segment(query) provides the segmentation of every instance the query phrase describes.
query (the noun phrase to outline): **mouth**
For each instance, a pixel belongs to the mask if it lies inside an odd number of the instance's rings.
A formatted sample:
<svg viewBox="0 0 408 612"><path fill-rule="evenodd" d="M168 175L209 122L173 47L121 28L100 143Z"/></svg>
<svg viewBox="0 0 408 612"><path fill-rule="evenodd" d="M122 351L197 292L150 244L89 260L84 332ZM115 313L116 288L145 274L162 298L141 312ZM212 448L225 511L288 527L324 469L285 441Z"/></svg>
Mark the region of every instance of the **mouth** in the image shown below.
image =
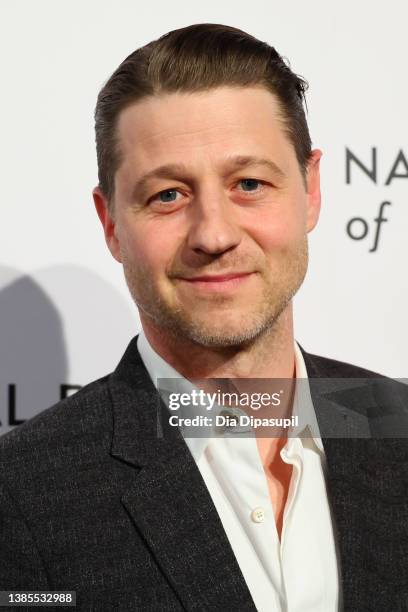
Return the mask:
<svg viewBox="0 0 408 612"><path fill-rule="evenodd" d="M201 291L214 292L222 292L234 290L244 285L248 280L251 277L256 273L253 272L239 272L235 273L232 273L220 275L206 275L189 278L178 278L182 283Z"/></svg>

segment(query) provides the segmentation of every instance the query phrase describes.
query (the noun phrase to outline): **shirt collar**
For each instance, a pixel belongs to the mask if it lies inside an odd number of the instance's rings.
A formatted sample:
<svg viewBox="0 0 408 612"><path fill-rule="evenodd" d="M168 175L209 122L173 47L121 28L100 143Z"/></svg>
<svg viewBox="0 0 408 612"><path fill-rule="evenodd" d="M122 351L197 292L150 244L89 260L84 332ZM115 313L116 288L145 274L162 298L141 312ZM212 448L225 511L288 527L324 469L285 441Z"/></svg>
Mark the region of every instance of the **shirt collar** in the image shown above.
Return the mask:
<svg viewBox="0 0 408 612"><path fill-rule="evenodd" d="M311 436L314 442L321 453L325 453L324 452L321 436L311 395L310 388L306 366L304 360L303 355L296 341L294 345L295 357L296 377L297 381L295 389L293 411L293 415L299 416L299 426L291 431L298 435L305 430L308 435Z"/></svg>
<svg viewBox="0 0 408 612"><path fill-rule="evenodd" d="M298 416L299 426L290 430L290 436L294 437L303 433L304 437L311 437L320 452L324 453L323 446L311 395L306 367L302 353L296 341L294 345L295 359L296 383L293 408L293 415ZM195 387L190 381L185 378L167 362L151 347L142 329L137 340L137 345L140 355L154 385L158 390L158 383L160 379L160 388L163 389L163 379L172 379L167 390L180 393L189 392ZM193 458L197 461L208 444L209 438L203 437L186 438L185 439Z"/></svg>

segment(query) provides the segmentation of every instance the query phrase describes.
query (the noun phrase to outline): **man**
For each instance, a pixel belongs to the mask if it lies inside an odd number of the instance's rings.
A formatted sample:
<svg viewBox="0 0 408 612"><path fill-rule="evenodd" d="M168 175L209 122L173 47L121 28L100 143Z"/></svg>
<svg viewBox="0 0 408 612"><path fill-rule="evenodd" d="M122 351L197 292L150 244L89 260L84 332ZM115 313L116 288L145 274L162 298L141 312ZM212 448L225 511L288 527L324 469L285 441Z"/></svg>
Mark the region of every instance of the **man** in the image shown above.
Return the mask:
<svg viewBox="0 0 408 612"><path fill-rule="evenodd" d="M294 342L292 302L307 269L307 235L317 224L320 205L319 173L320 151L312 148L303 107L305 82L291 72L273 47L227 25L201 24L174 31L129 55L99 93L95 116L99 183L92 194L111 254L123 265L126 280L140 315L143 331L132 340L115 373L91 384L2 438L0 586L3 590L71 590L77 593L77 607L82 610L245 610L307 612L408 610L408 602L406 397L405 387L362 369L306 353ZM276 380L289 383L281 414L294 425L284 435L262 435L237 427L208 427L194 435L172 425L169 398L175 387L165 385L175 378L177 389L192 394L197 378L210 386L241 392L247 385L268 390ZM165 402L158 401L159 382L168 392ZM236 407L226 413L242 415Z"/></svg>

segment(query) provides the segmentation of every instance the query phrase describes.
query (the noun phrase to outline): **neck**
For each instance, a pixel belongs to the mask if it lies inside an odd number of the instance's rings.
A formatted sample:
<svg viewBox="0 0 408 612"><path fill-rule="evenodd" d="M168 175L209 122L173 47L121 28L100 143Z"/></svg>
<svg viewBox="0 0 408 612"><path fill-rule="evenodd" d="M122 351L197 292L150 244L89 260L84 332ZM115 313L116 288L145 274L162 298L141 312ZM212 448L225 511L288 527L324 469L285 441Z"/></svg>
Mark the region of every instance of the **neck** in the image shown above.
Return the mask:
<svg viewBox="0 0 408 612"><path fill-rule="evenodd" d="M148 341L156 352L185 378L293 378L295 365L292 308L291 303L275 322L274 326L257 338L250 344L244 346L222 347L208 347L196 344L187 338L174 337L168 330L157 328L141 314L141 320L144 332Z"/></svg>

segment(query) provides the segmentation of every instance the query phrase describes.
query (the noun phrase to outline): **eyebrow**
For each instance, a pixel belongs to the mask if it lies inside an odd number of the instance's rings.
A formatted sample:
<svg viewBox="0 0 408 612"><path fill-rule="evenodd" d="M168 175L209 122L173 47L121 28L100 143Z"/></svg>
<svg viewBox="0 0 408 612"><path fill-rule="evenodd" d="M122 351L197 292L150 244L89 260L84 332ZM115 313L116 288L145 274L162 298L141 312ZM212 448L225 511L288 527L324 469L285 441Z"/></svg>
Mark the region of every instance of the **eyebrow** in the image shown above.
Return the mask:
<svg viewBox="0 0 408 612"><path fill-rule="evenodd" d="M191 173L188 168L184 163L169 163L155 168L141 176L134 185L132 191L132 201L134 201L146 188L149 181L158 178L179 180L183 182L187 179L192 179ZM227 158L225 164L225 169L224 174L227 175L232 173L237 170L256 165L266 167L279 179L284 179L286 176L282 169L276 163L269 159L250 155L235 155Z"/></svg>

